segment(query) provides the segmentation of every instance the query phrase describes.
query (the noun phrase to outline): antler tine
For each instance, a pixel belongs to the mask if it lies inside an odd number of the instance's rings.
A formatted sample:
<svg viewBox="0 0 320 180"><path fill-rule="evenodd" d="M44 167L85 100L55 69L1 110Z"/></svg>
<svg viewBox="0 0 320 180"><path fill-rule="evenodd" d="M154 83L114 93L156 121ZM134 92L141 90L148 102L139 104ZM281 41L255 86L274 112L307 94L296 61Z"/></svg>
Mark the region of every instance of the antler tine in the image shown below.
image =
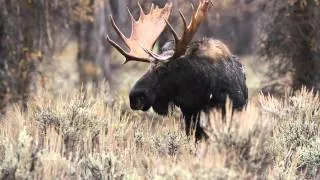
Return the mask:
<svg viewBox="0 0 320 180"><path fill-rule="evenodd" d="M150 12L148 13L152 13L154 9L154 4L152 3L150 8Z"/></svg>
<svg viewBox="0 0 320 180"><path fill-rule="evenodd" d="M169 55L168 58L166 55L165 57L157 54L143 47L142 47L144 51L150 55L150 56L154 58L154 60L151 60L156 63L161 61L162 62L167 62L168 60Z"/></svg>
<svg viewBox="0 0 320 180"><path fill-rule="evenodd" d="M183 22L183 27L184 31L183 31L184 33L187 28L187 23L185 17L180 9L179 12L181 18Z"/></svg>
<svg viewBox="0 0 320 180"><path fill-rule="evenodd" d="M129 9L128 12L132 22L132 28L130 37L128 38L122 33L116 24L112 16L110 18L111 23L118 36L122 37L121 38L130 50L131 51L127 52L122 48L108 36L107 37L108 42L120 52L126 59L124 62L124 64L130 61L149 62L147 63L153 62L153 56L147 51L151 51L154 44L166 26L165 20L169 18L171 11L172 3L168 3L162 8L154 8L154 5L151 5L150 12L146 14L143 10L140 4L138 3L140 10L140 16L138 20L135 20Z"/></svg>
<svg viewBox="0 0 320 180"><path fill-rule="evenodd" d="M136 22L136 21L131 12L129 9L129 7L127 10L129 15L131 19L132 24L134 22Z"/></svg>
<svg viewBox="0 0 320 180"><path fill-rule="evenodd" d="M188 44L189 44L200 25L206 14L208 10L209 6L209 4L213 4L211 0L200 0L197 10L194 13L194 8L192 4L193 14L190 22L188 26L185 17L181 11L179 9L179 13L181 18L183 22L183 28L182 37L180 38L174 29L168 21L166 19L165 21L173 35L175 42L175 49L173 55L169 57L163 57L159 55L155 55L155 54L145 50L145 52L149 54L152 57L159 60L168 60L175 59L179 57L184 54L187 49Z"/></svg>
<svg viewBox="0 0 320 180"><path fill-rule="evenodd" d="M201 0L195 13L194 11L194 7L192 4L193 14L191 20L188 26L186 25L186 21L184 16L182 12L180 13L181 19L182 19L184 24L183 31L183 35L181 39L178 40L180 41L176 41L176 49L174 54L172 58L176 58L185 53L186 50L188 45L192 39L195 33L199 27L206 14L209 7L209 2L210 4L211 0Z"/></svg>
<svg viewBox="0 0 320 180"><path fill-rule="evenodd" d="M128 53L115 42L108 36L110 35L107 35L107 39L110 44L120 52L118 53L120 53L126 58L124 62L121 64L125 64L130 61L136 61L149 63L150 61L149 59L145 58L141 58L133 56Z"/></svg>
<svg viewBox="0 0 320 180"><path fill-rule="evenodd" d="M139 1L138 3L138 6L140 10L140 17L141 19L144 15L145 17L145 14L141 5Z"/></svg>
<svg viewBox="0 0 320 180"><path fill-rule="evenodd" d="M114 47L126 58L124 62L121 64L125 64L130 61L148 62L151 62L146 58L140 58L133 56L128 53L119 45L115 42L107 35L107 39L110 44ZM124 43L126 43L128 39L125 36L120 30L116 24L113 17L111 16L110 15L110 20L113 27L116 33L120 36ZM132 17L133 19L133 16Z"/></svg>
<svg viewBox="0 0 320 180"><path fill-rule="evenodd" d="M165 21L168 26L174 37L175 41L179 41L180 39L177 33L172 26L168 21L169 20L165 20Z"/></svg>
<svg viewBox="0 0 320 180"><path fill-rule="evenodd" d="M191 3L192 14L194 15L195 14L195 10L194 5L195 4ZM200 3L201 3L201 2L200 1Z"/></svg>
<svg viewBox="0 0 320 180"><path fill-rule="evenodd" d="M114 20L113 16L110 16L111 25L112 25L115 31L118 35L118 37L119 35L125 44L127 38L125 36L120 30L116 24Z"/></svg>

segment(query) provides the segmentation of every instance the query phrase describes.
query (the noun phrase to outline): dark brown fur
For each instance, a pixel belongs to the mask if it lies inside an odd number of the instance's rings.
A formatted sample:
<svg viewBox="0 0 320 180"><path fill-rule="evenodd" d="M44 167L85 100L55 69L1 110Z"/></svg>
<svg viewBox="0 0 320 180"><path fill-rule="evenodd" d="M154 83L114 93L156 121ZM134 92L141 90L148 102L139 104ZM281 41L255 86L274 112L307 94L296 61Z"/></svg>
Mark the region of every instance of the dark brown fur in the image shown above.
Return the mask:
<svg viewBox="0 0 320 180"><path fill-rule="evenodd" d="M222 108L224 111L227 96L229 96L233 102L233 109L240 109L245 106L247 102L248 94L246 83L246 79L243 68L237 57L232 55L227 46L220 41L211 39L204 39L190 45L185 55L177 59L172 60L166 63L159 63L151 67L135 84L130 93L130 105L132 109L146 111L151 107L158 113L164 115L168 114L168 110L169 104L173 104L181 109L184 116L186 127L186 133L190 136L191 129L195 128L196 138L199 139L206 135L199 123L199 113L202 111L207 111L211 108ZM173 43L169 42L162 48L162 53L170 54L172 52Z"/></svg>

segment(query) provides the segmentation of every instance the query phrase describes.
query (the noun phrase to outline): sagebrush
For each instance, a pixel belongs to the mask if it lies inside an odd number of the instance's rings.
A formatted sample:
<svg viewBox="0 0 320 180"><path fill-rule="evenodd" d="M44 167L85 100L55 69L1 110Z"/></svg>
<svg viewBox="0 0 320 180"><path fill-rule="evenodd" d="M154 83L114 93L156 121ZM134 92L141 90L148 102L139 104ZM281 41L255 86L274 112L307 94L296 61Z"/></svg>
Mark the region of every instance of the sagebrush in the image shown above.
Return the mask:
<svg viewBox="0 0 320 180"><path fill-rule="evenodd" d="M126 99L121 96L117 97L112 105L106 102L108 94L102 87L99 94L74 90L66 95L48 93L46 90L30 99L26 112L15 106L8 108L5 115L1 117L0 132L0 179L7 179L310 179L317 176L320 162L320 141L319 134L320 112L320 103L319 94L302 89L299 93L289 94L283 99L276 99L270 96L261 95L259 103L250 102L244 111L232 114L230 102L228 104L229 109L223 121L219 111L212 111L209 115L202 114L201 119L203 124L210 137L208 141L195 145L193 140L185 136L179 112L174 112L168 117L159 117L151 112L146 115L131 111L127 106Z"/></svg>

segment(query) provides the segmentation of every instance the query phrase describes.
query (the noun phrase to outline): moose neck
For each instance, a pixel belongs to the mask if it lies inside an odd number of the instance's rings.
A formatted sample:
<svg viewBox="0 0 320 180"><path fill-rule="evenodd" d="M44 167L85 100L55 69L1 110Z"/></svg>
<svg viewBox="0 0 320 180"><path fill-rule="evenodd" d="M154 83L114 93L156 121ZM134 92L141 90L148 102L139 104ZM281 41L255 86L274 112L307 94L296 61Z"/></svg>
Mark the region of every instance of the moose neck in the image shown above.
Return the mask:
<svg viewBox="0 0 320 180"><path fill-rule="evenodd" d="M214 66L210 63L210 59L206 58L201 58L190 56L186 56L179 59L170 62L169 67L172 71L172 75L175 79L174 83L175 91L175 95L173 99L173 103L178 106L189 111L197 112L203 109L208 102L210 96L216 83L215 76L215 71Z"/></svg>

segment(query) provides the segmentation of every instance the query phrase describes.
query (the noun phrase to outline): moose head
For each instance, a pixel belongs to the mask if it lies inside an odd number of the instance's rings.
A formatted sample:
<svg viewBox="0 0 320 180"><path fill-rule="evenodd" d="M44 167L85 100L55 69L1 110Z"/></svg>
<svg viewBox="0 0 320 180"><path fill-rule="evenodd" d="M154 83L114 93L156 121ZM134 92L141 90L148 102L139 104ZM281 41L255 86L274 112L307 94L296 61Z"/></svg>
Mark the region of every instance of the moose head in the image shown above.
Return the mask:
<svg viewBox="0 0 320 180"><path fill-rule="evenodd" d="M191 43L191 40L204 19L212 2L209 0L201 0L196 11L193 14L189 25L181 11L179 13L183 23L182 36L180 37L168 21L172 8L172 3L168 3L162 8L152 6L148 14L145 14L140 6L141 11L139 20L135 20L129 11L132 21L132 30L130 38L127 38L119 29L111 15L111 24L119 36L131 51L127 52L121 47L107 36L108 42L122 54L125 58L124 64L130 61L142 62L151 64L149 70L139 79L131 90L129 97L130 101L130 105L133 110L138 110L147 111L152 107L154 111L162 115L168 114L169 105L172 104L181 108L186 124L186 132L189 136L192 129L195 128L196 139L199 139L205 135L203 129L198 122L199 112L206 111L210 108L215 107L224 108L227 95L233 100L233 108L241 108L246 104L247 98L247 90L243 68L235 56L233 56L227 46L219 40L209 39L205 39ZM167 42L162 48L159 55L151 51L156 41L167 25L174 36L174 41Z"/></svg>

